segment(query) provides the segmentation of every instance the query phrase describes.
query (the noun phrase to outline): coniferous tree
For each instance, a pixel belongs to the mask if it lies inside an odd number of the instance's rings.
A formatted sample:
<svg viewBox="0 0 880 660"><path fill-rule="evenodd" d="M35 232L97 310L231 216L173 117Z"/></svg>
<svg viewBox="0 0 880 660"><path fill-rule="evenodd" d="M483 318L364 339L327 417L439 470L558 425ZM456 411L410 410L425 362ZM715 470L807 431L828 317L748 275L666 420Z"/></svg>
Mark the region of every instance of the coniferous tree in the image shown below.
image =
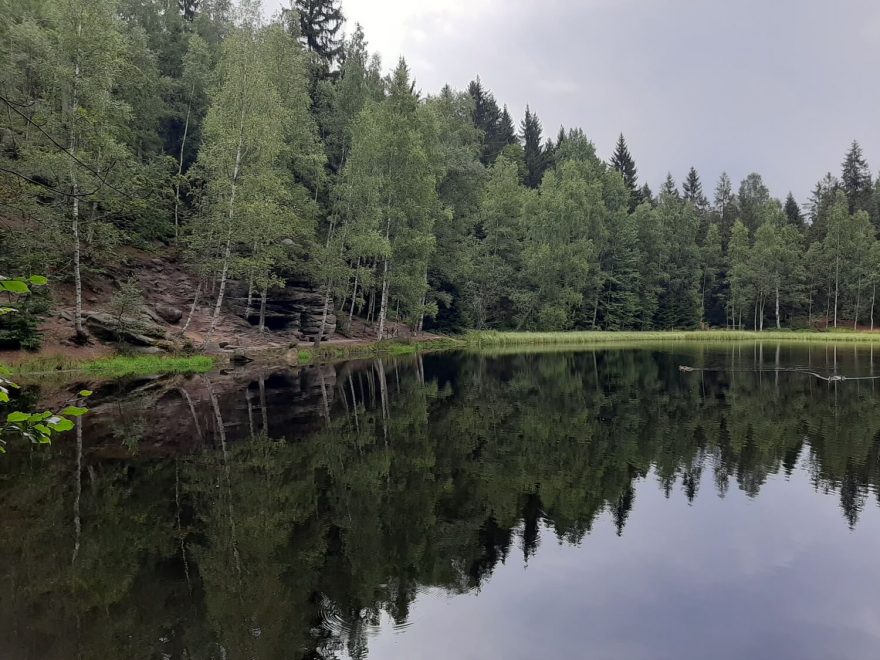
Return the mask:
<svg viewBox="0 0 880 660"><path fill-rule="evenodd" d="M661 190L660 197L665 196L676 200L680 200L681 196L678 190L676 183L670 172L668 173Z"/></svg>
<svg viewBox="0 0 880 660"><path fill-rule="evenodd" d="M702 185L698 174L694 167L691 167L685 180L682 187L684 201L690 201L698 208L704 208L707 203L706 199L703 193Z"/></svg>
<svg viewBox="0 0 880 660"><path fill-rule="evenodd" d="M632 210L641 202L637 179L637 169L633 159L629 151L623 134L621 133L616 144L615 151L611 159L611 164L612 168L621 173L627 188L630 193L630 210Z"/></svg>
<svg viewBox="0 0 880 660"><path fill-rule="evenodd" d="M860 210L870 211L872 199L872 182L870 170L859 144L854 140L842 164L841 184L849 202L850 214Z"/></svg>
<svg viewBox="0 0 880 660"><path fill-rule="evenodd" d="M546 166L545 152L542 143L542 127L539 119L527 105L524 119L521 126L521 133L524 149L525 175L524 182L527 187L536 188L540 185Z"/></svg>
<svg viewBox="0 0 880 660"><path fill-rule="evenodd" d="M789 192L786 198L783 209L788 223L801 231L804 227L804 221L803 214L796 200L791 192Z"/></svg>
<svg viewBox="0 0 880 660"><path fill-rule="evenodd" d="M327 72L343 56L344 50L343 41L339 33L344 23L344 17L337 0L295 0L295 7L299 15L301 35L308 49L316 55L322 62Z"/></svg>
<svg viewBox="0 0 880 660"><path fill-rule="evenodd" d="M646 181L639 190L639 195L640 203L648 203L654 206L656 201L654 197L653 193L648 183Z"/></svg>

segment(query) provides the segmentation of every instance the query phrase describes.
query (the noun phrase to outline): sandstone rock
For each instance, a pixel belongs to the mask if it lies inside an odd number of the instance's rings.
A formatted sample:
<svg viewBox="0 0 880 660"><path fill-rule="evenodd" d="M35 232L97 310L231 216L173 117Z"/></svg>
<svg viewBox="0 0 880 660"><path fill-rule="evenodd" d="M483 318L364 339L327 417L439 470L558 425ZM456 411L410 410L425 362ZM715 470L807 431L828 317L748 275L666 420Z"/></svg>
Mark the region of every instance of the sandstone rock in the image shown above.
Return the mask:
<svg viewBox="0 0 880 660"><path fill-rule="evenodd" d="M159 325L146 320L129 317L119 318L106 313L98 312L93 312L86 318L84 323L93 336L104 341L122 341L137 346L157 346L161 340L168 340L165 330Z"/></svg>
<svg viewBox="0 0 880 660"><path fill-rule="evenodd" d="M159 303L159 304L155 305L155 311L165 322L172 324L177 324L182 319L183 313L181 310L173 306Z"/></svg>

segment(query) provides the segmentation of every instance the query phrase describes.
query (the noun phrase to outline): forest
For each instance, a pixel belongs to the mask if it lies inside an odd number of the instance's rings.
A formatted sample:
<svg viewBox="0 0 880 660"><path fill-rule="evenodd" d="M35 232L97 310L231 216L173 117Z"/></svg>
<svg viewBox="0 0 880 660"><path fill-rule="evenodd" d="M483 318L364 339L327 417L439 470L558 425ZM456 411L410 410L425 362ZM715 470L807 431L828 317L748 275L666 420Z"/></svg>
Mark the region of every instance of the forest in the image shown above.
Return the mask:
<svg viewBox="0 0 880 660"><path fill-rule="evenodd" d="M358 25L348 33L338 0L299 0L270 18L258 2L221 0L18 0L4 5L0 34L0 269L4 277L44 276L71 287L76 304L71 332L83 336L82 278L100 275L134 249L178 256L199 281L190 296L210 300L216 324L230 281L245 282L249 300L264 307L268 291L289 282L306 282L337 310L342 328L359 316L383 339L391 322L452 333L474 328L522 330L873 327L880 266L880 178L875 179L857 141L841 146L841 170L821 176L808 200L776 199L756 172L737 185L725 174L706 186L695 169L667 178L656 192L639 179L636 163L623 134L607 159L598 153L587 128L568 127L548 136L531 107L518 122L477 76L465 89L420 90L404 58L386 70ZM12 300L20 313L0 318L4 343L25 343L51 304L45 294Z"/></svg>

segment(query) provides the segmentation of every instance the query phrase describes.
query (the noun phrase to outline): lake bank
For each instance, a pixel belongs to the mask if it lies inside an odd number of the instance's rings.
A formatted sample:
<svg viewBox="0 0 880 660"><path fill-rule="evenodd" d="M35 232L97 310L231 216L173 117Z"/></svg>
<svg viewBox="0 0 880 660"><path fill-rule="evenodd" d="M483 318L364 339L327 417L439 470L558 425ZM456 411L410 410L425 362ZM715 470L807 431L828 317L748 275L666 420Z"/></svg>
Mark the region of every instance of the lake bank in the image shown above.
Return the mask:
<svg viewBox="0 0 880 660"><path fill-rule="evenodd" d="M487 347L553 345L563 346L629 344L635 345L651 343L680 342L781 342L802 343L806 342L825 343L880 343L880 333L837 331L830 332L808 331L749 331L701 330L697 331L582 331L560 332L517 332L475 331L467 334L464 339L469 346Z"/></svg>

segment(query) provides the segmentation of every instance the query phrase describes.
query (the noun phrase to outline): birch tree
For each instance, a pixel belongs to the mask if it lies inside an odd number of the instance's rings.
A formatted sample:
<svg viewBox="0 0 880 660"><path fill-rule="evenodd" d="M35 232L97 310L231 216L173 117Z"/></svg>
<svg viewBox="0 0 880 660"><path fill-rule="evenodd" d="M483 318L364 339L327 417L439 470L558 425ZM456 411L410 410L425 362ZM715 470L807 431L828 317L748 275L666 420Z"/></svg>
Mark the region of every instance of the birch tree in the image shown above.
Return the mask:
<svg viewBox="0 0 880 660"><path fill-rule="evenodd" d="M241 260L237 258L236 247L248 235L244 229L249 220L242 210L250 201L244 193L260 188L246 184L272 173L277 166L282 145L284 112L279 96L269 74L260 32L254 22L235 29L225 42L219 68L219 84L211 96L211 102L204 125L204 140L198 156L198 173L208 181L203 196L201 212L192 244L200 264L219 279L210 325L205 340L206 344L218 324L228 279L241 271Z"/></svg>

